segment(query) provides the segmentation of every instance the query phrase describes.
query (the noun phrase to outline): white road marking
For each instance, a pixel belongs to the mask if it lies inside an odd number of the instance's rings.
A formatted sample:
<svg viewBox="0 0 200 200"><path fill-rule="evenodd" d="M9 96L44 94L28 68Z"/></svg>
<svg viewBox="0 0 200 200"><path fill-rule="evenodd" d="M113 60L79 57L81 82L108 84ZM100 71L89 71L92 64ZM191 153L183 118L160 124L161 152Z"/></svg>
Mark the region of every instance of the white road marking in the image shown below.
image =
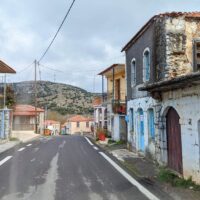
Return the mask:
<svg viewBox="0 0 200 200"><path fill-rule="evenodd" d="M33 158L33 159L29 161L32 162L33 162L37 159Z"/></svg>
<svg viewBox="0 0 200 200"><path fill-rule="evenodd" d="M121 174L132 184L139 189L141 193L142 192L148 199L153 200L159 200L159 198L158 198L152 193L143 186L131 176L117 164L104 153L102 152L98 152L116 169L116 170Z"/></svg>
<svg viewBox="0 0 200 200"><path fill-rule="evenodd" d="M26 145L27 147L32 146L32 144L28 144Z"/></svg>
<svg viewBox="0 0 200 200"><path fill-rule="evenodd" d="M90 145L93 146L93 144L86 136L85 138Z"/></svg>
<svg viewBox="0 0 200 200"><path fill-rule="evenodd" d="M20 152L23 151L25 148L26 147L23 147L17 150Z"/></svg>
<svg viewBox="0 0 200 200"><path fill-rule="evenodd" d="M2 160L0 162L0 167L2 165L10 159L12 158L12 156L8 156L6 157Z"/></svg>
<svg viewBox="0 0 200 200"><path fill-rule="evenodd" d="M96 150L99 150L99 148L95 146L92 147Z"/></svg>

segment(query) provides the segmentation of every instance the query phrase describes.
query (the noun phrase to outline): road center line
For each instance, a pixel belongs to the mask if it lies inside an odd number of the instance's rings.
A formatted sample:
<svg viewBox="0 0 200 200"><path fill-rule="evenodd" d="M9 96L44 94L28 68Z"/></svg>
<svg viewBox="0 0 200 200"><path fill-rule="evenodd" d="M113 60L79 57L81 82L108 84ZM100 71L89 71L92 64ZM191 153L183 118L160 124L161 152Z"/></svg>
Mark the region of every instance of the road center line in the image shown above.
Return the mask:
<svg viewBox="0 0 200 200"><path fill-rule="evenodd" d="M17 150L20 152L23 151L25 148L26 147L23 147Z"/></svg>
<svg viewBox="0 0 200 200"><path fill-rule="evenodd" d="M2 165L10 159L12 158L12 156L8 156L6 157L2 160L0 162L0 167Z"/></svg>
<svg viewBox="0 0 200 200"><path fill-rule="evenodd" d="M26 145L27 147L32 146L32 144L28 144Z"/></svg>
<svg viewBox="0 0 200 200"><path fill-rule="evenodd" d="M138 188L138 190L144 194L148 199L153 200L159 200L159 198L158 198L152 193L143 186L131 176L117 164L110 158L104 153L102 152L98 152L116 169L121 175L122 175L133 185Z"/></svg>
<svg viewBox="0 0 200 200"><path fill-rule="evenodd" d="M93 146L93 144L86 136L85 138L90 145Z"/></svg>
<svg viewBox="0 0 200 200"><path fill-rule="evenodd" d="M96 150L99 150L99 148L95 146L92 147Z"/></svg>

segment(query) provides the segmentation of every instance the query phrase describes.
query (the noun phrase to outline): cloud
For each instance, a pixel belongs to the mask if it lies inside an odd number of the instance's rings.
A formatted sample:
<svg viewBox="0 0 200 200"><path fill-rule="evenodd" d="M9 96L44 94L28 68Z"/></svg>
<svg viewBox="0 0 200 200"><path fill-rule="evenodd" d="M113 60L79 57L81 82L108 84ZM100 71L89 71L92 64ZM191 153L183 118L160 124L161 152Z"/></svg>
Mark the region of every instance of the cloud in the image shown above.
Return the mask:
<svg viewBox="0 0 200 200"><path fill-rule="evenodd" d="M83 1L76 1L72 10L69 16L50 50L42 62L42 64L61 70L62 73L50 70L41 66L41 78L47 80L54 81L54 73L56 76L56 81L75 85L91 91L101 91L101 78L95 75L100 71L116 62L125 62L121 49L143 25L150 17L161 12L172 11L192 11L199 8L199 0L170 0L166 1L160 0L117 0L105 0L97 1L85 0ZM2 0L0 10L0 58L18 71L31 64L34 59L38 59L47 47L55 33L69 6L72 0L62 0L58 1L54 0L19 0ZM11 76L10 81L32 80L34 76L32 67L21 73Z"/></svg>

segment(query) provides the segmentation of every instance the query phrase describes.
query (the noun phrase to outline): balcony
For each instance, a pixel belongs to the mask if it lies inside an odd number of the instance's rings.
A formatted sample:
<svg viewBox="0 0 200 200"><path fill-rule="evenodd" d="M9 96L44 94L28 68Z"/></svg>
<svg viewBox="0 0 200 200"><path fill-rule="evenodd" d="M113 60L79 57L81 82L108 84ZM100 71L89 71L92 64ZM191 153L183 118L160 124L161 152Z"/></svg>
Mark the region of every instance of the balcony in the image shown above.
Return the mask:
<svg viewBox="0 0 200 200"><path fill-rule="evenodd" d="M113 113L118 114L126 114L126 103L124 101L116 100L112 100L112 109Z"/></svg>

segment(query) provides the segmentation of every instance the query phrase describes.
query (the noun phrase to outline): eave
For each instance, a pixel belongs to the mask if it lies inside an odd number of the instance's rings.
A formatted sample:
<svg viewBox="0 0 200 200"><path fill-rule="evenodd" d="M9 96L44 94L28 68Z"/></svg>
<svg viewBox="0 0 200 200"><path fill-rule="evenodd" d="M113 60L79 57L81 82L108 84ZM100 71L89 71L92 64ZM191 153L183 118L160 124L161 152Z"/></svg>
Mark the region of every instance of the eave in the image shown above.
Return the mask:
<svg viewBox="0 0 200 200"><path fill-rule="evenodd" d="M175 90L176 89L188 87L196 85L200 85L200 72L195 72L187 75L181 76L171 79L157 82L146 84L138 88L139 91L147 91L152 93L157 92L162 92L171 90Z"/></svg>

